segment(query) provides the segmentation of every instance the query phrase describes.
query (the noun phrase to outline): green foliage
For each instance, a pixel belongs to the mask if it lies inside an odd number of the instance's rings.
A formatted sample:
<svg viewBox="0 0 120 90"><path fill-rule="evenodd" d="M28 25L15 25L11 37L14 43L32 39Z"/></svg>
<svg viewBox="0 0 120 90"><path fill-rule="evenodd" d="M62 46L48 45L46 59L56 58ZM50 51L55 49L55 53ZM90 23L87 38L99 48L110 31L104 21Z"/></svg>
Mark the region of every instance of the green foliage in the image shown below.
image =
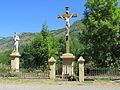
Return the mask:
<svg viewBox="0 0 120 90"><path fill-rule="evenodd" d="M120 11L118 7L118 0L99 0L88 0L85 5L86 8L84 13L85 17L84 16L83 23L85 24L86 28L86 30L82 30L84 31L80 34L80 40L84 45L85 48L83 56L85 56L85 58L87 61L87 63L92 62L90 61L94 62L95 66L98 67L111 67L115 66L116 67L120 65L119 59L120 61L120 54L119 56L120 50Z"/></svg>
<svg viewBox="0 0 120 90"><path fill-rule="evenodd" d="M86 4L85 5L86 8L84 13L85 17L81 20L79 20L73 23L70 28L70 47L71 51L75 56L75 67L74 69L77 76L78 72L78 61L77 63L78 57L82 55L85 59L85 63L86 67L110 67L108 66L115 67L113 66L119 67L120 65L120 14L120 10L118 7L118 0L88 0ZM21 60L20 65L21 67L30 68L42 67L46 68L48 65L48 60L52 55L57 61L57 69L61 69L61 61L60 57L64 52L65 54L65 28L62 29L49 31L47 26L45 22L42 27L42 31L38 33L34 34L28 33L23 33L20 37L21 39L20 44L20 48L19 50L21 55L20 62ZM5 40L0 40L0 47L1 51L8 50L10 50L10 47L12 47L12 38L9 38ZM7 51L4 53L0 53L0 62L6 64L10 64L10 53L11 52ZM30 42L27 45L26 42Z"/></svg>
<svg viewBox="0 0 120 90"><path fill-rule="evenodd" d="M33 67L34 67L34 63L35 63L33 59L35 58L32 56L32 48L31 44L26 44L26 46L25 44L23 48L22 46L23 50L21 53L21 58L20 67L28 68Z"/></svg>
<svg viewBox="0 0 120 90"><path fill-rule="evenodd" d="M0 63L8 65L10 64L10 51L7 51L0 53Z"/></svg>
<svg viewBox="0 0 120 90"><path fill-rule="evenodd" d="M64 52L65 54L65 30L63 29L58 30L54 31L50 31L49 32L48 27L45 22L42 27L42 31L38 33L34 34L28 33L24 33L21 35L20 36L21 39L20 44L19 51L21 55L20 60L20 67L28 68L41 67L46 67L48 64L48 60L51 56L55 57L55 58L57 61L57 65L58 69L61 69L61 61L60 57ZM75 27L74 29L74 25L72 27L71 25L71 31L70 29L71 37L71 48L75 48L74 47L74 40L77 41L78 41L77 36L79 36L74 34L78 34L78 30L76 29L79 27ZM10 57L11 49L9 52L8 50L9 54L5 55L3 54L5 58L10 58ZM73 49L73 50L71 49L71 52L75 54L76 52L77 54L76 50L79 51L79 49ZM75 25L78 26L80 25L76 23L80 23L79 21L74 23L76 24ZM2 56L1 58L2 62L5 61L5 59L4 61ZM9 59L9 64L10 64L10 60ZM75 43L77 45L78 42ZM4 63L8 63L8 61L6 62ZM75 39L72 38L77 38ZM72 44L73 42L73 46Z"/></svg>
<svg viewBox="0 0 120 90"><path fill-rule="evenodd" d="M59 53L58 53L60 49L59 48L59 40L56 38L49 32L48 27L46 24L47 23L43 24L42 29L42 31L38 33L36 33L34 38L32 42L28 45L24 46L24 49L22 54L23 62L23 67L26 67L27 65L27 68L32 67L38 67L36 68L41 67L46 68L48 65L48 59L52 56L56 58L57 58L57 62L59 62L59 60L60 60L58 56Z"/></svg>
<svg viewBox="0 0 120 90"><path fill-rule="evenodd" d="M49 33L48 29L46 24L43 24L41 33L36 33L36 34L31 44L31 48L32 46L31 51L33 59L34 63L33 61L34 64L33 65L37 67L40 67L41 66L45 68L45 66L46 68L48 64L48 60L49 54L48 47Z"/></svg>

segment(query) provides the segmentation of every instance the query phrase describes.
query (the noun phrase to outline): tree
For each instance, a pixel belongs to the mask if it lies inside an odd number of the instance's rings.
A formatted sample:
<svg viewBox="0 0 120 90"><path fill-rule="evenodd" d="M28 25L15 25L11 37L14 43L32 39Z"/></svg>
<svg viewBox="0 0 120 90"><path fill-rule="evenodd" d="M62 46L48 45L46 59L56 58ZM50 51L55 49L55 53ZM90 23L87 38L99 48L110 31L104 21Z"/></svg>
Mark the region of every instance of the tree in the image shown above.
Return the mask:
<svg viewBox="0 0 120 90"><path fill-rule="evenodd" d="M48 29L46 24L43 24L41 33L36 33L34 40L32 42L33 53L35 64L37 67L44 66L42 67L47 67L48 63L48 40L49 34Z"/></svg>
<svg viewBox="0 0 120 90"><path fill-rule="evenodd" d="M10 59L10 54L11 50L3 52L0 53L0 63L2 64L9 65L10 63L11 57Z"/></svg>
<svg viewBox="0 0 120 90"><path fill-rule="evenodd" d="M85 5L86 8L85 9L84 15L85 15L84 19L82 20L86 27L86 31L85 29L80 35L80 40L84 45L85 49L83 54L88 63L92 61L96 67L107 67L120 66L120 54L119 56L120 50L120 11L118 5L118 0L88 0Z"/></svg>
<svg viewBox="0 0 120 90"><path fill-rule="evenodd" d="M46 23L45 22L42 26L42 28L41 32L35 34L35 36L32 42L28 44L23 47L24 49L21 51L22 55L21 54L22 60L22 66L25 67L29 68L31 67L35 68L40 67L46 68L48 65L48 59L53 56L58 61L56 62L58 67L60 67L61 61L60 62L60 57L59 57L61 53L60 53L63 48L61 47L63 43L60 44L61 41L62 40L57 37L53 36L54 35L50 33L48 29L48 27Z"/></svg>
<svg viewBox="0 0 120 90"><path fill-rule="evenodd" d="M33 52L32 51L32 47L30 42L29 44L27 44L23 46L22 45L23 51L21 51L21 58L20 67L25 68L34 68L35 67L35 63L34 58L32 54Z"/></svg>

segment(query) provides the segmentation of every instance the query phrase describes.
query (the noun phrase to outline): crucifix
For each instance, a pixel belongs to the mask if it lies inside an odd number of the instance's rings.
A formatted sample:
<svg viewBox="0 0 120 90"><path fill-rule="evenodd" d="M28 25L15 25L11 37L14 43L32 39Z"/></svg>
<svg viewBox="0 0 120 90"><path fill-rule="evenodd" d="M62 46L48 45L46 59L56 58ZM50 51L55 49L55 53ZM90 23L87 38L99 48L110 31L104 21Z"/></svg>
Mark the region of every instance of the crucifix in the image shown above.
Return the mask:
<svg viewBox="0 0 120 90"><path fill-rule="evenodd" d="M64 20L65 20L66 24L66 53L70 53L70 42L69 44L70 37L69 33L70 27L70 21L69 23L70 18L75 17L77 17L77 14L69 14L69 7L65 7L66 11L66 14L58 15L58 18L60 18Z"/></svg>

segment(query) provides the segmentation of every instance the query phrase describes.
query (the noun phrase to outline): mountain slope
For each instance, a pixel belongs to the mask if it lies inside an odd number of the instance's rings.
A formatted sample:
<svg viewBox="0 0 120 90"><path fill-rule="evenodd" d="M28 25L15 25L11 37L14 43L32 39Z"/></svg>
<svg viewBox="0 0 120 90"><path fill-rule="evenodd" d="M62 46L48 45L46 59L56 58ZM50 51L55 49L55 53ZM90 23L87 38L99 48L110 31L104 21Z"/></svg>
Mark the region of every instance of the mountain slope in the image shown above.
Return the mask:
<svg viewBox="0 0 120 90"><path fill-rule="evenodd" d="M13 47L13 37L5 37L7 38L0 39L0 52L1 52L12 49ZM25 32L27 33L23 33L19 35L21 40L20 41L20 45L21 45L31 42L33 40L35 33ZM78 34L78 33L80 30L81 21L79 20L75 22L71 25L70 32L71 37L77 38ZM53 30L51 30L52 35L56 37L61 37L65 36L65 28L61 28L63 29Z"/></svg>
<svg viewBox="0 0 120 90"><path fill-rule="evenodd" d="M7 38L0 39L0 52L5 52L3 51L9 50L13 48L13 42L14 44L13 39L13 37L5 37ZM20 39L20 45L24 45L23 44L31 42L34 37L35 33L26 32L28 33L23 33L19 35Z"/></svg>

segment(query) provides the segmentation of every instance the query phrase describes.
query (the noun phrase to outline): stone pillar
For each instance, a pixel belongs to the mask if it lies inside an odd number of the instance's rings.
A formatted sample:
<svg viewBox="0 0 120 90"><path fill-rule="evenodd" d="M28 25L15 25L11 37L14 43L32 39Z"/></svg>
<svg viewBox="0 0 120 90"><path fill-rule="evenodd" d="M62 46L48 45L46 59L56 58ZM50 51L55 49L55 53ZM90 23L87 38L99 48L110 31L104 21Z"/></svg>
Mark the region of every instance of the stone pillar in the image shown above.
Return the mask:
<svg viewBox="0 0 120 90"><path fill-rule="evenodd" d="M72 56L74 55L70 53L66 53L61 56L62 60L62 76L64 79L64 75L68 75L73 76L74 74L73 66L74 64L74 60L75 56Z"/></svg>
<svg viewBox="0 0 120 90"><path fill-rule="evenodd" d="M19 72L19 59L20 55L19 52L15 51L14 51L10 54L11 58L11 71L14 72Z"/></svg>
<svg viewBox="0 0 120 90"><path fill-rule="evenodd" d="M72 70L71 75L74 75L74 60L72 63Z"/></svg>
<svg viewBox="0 0 120 90"><path fill-rule="evenodd" d="M51 57L48 62L49 62L50 68L50 79L55 79L56 72L55 74L56 70L55 67L56 67L55 63L56 65L56 59L55 61L54 57Z"/></svg>
<svg viewBox="0 0 120 90"><path fill-rule="evenodd" d="M84 81L84 63L85 61L81 55L78 60L79 66L79 81L82 82Z"/></svg>

